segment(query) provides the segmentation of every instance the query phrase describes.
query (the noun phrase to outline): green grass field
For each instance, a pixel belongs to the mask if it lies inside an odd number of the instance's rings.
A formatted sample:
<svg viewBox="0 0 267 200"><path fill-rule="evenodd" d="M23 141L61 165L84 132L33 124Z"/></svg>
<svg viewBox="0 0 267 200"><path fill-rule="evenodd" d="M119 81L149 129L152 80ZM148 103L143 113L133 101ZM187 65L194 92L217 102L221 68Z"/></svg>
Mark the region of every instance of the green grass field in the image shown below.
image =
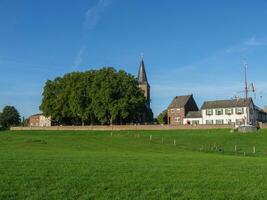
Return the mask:
<svg viewBox="0 0 267 200"><path fill-rule="evenodd" d="M178 130L174 131L119 131L115 132L71 131L12 131L0 132L0 199L124 199L250 199L267 199L267 130L262 130L257 133L244 134L232 133L228 130ZM255 145L255 154L252 150ZM152 134L152 141L149 140Z"/></svg>

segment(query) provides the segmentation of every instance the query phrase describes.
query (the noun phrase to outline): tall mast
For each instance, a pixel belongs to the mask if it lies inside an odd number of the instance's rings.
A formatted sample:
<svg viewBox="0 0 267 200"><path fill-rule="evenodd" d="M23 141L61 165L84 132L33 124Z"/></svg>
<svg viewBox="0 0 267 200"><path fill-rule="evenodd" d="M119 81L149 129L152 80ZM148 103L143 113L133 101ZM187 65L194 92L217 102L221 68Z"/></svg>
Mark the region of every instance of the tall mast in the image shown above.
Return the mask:
<svg viewBox="0 0 267 200"><path fill-rule="evenodd" d="M244 67L245 79L245 97L246 101L248 98L248 89L247 76L247 65L248 64L244 63Z"/></svg>

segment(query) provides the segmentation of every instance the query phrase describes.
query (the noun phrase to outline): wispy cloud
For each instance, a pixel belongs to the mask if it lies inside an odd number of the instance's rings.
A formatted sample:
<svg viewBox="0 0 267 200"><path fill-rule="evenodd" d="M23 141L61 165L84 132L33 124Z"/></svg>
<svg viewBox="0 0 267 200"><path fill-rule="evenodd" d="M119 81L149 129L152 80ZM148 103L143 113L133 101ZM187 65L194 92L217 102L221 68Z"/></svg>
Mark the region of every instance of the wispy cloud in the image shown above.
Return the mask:
<svg viewBox="0 0 267 200"><path fill-rule="evenodd" d="M253 48L263 46L267 46L267 39L265 38L261 38L251 37L238 44L234 45L233 46L226 49L225 52L228 53L244 53L252 49Z"/></svg>
<svg viewBox="0 0 267 200"><path fill-rule="evenodd" d="M82 36L83 39L82 44L77 53L74 60L74 67L75 69L81 65L83 61L83 56L86 50L86 40L89 29L90 30L94 29L98 23L101 18L102 15L106 8L110 5L111 1L112 0L98 0L98 2L93 6L88 9L87 10L84 15L83 25Z"/></svg>
<svg viewBox="0 0 267 200"><path fill-rule="evenodd" d="M244 42L245 45L250 46L266 46L267 44L267 39L261 38L262 39L257 39L254 37L252 37L250 38Z"/></svg>
<svg viewBox="0 0 267 200"><path fill-rule="evenodd" d="M86 46L82 46L78 52L74 61L74 66L76 67L80 66L81 62L82 64L83 55L86 49Z"/></svg>
<svg viewBox="0 0 267 200"><path fill-rule="evenodd" d="M110 0L99 0L96 5L90 8L86 11L83 25L84 25L85 30L92 29L96 26L100 19L101 15L104 11L106 7L110 5Z"/></svg>

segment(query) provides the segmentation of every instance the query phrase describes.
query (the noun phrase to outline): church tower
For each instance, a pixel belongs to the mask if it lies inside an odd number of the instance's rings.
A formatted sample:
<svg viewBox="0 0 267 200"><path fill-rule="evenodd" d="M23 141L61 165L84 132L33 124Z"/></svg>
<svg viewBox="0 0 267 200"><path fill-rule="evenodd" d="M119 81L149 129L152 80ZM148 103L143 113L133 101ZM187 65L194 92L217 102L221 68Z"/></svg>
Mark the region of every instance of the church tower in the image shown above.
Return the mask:
<svg viewBox="0 0 267 200"><path fill-rule="evenodd" d="M138 75L137 81L138 79L139 87L144 91L144 95L147 101L147 107L150 108L150 86L148 82L146 73L145 68L143 57L141 61L139 68Z"/></svg>

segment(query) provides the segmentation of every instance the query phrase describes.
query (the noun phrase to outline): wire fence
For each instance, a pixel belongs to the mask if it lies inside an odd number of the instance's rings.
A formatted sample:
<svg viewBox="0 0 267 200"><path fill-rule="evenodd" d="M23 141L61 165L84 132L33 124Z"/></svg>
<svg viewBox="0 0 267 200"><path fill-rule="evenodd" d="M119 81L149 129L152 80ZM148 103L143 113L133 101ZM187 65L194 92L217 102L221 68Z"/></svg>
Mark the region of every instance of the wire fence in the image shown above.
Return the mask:
<svg viewBox="0 0 267 200"><path fill-rule="evenodd" d="M123 134L111 132L110 136L116 138L127 138L138 139L144 143L151 144L161 145L172 146L181 150L194 151L206 153L215 153L228 155L245 156L257 157L260 156L267 156L267 147L266 145L266 149L261 148L257 148L257 146L255 145L241 144L243 143L233 145L229 144L225 144L218 142L212 142L208 141L205 143L199 143L197 144L193 143L189 143L185 144L185 143L180 141L178 137L173 137L155 136L152 134L149 135L140 133L136 134L131 133Z"/></svg>

